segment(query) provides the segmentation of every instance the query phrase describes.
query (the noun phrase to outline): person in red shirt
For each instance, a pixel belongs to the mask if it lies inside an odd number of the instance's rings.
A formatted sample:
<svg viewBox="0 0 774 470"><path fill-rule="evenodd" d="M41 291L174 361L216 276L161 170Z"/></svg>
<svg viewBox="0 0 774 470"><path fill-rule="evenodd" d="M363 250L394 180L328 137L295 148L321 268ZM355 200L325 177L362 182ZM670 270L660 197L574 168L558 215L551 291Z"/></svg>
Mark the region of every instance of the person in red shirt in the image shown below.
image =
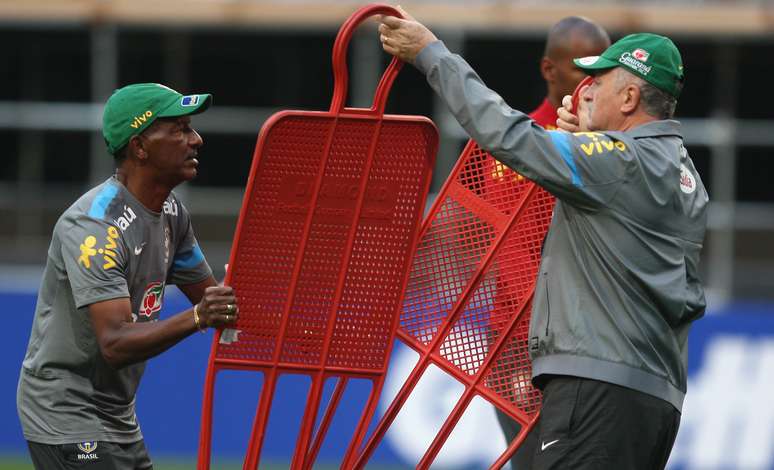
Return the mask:
<svg viewBox="0 0 774 470"><path fill-rule="evenodd" d="M528 115L539 125L549 130L556 129L557 110L562 104L562 98L567 95L571 95L579 82L587 75L572 62L573 58L599 55L612 44L608 35L604 29L589 19L577 16L570 16L562 19L549 30L545 46L544 54L540 62L540 70L547 87L546 96L538 108ZM511 460L512 470L531 469L535 446L538 446L536 433L530 434ZM492 158L493 167L491 178L484 187L492 192L504 189L498 187L509 178L524 178ZM508 443L516 437L520 429L519 424L495 407L498 421ZM504 283L500 282L498 286L498 294L495 298L495 303L506 303L508 298L513 297ZM514 380L529 381L529 377L519 378L515 376Z"/></svg>
<svg viewBox="0 0 774 470"><path fill-rule="evenodd" d="M547 94L540 106L528 115L547 130L556 129L557 110L562 104L562 98L567 95L571 95L577 85L587 74L573 64L572 58L599 55L611 44L609 36L603 28L587 18L576 16L571 16L562 19L553 26L548 33L543 56L540 63L540 70L547 87Z"/></svg>

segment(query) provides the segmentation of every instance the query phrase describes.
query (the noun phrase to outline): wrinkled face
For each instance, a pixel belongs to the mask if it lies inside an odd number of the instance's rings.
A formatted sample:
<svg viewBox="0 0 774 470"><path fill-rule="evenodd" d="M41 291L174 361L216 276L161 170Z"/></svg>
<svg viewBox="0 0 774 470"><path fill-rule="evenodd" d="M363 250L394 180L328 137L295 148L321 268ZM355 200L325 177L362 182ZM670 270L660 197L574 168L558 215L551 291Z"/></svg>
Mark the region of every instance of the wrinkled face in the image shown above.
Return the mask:
<svg viewBox="0 0 774 470"><path fill-rule="evenodd" d="M172 118L158 118L141 136L144 148L148 155L146 164L155 170L159 180L168 184L173 187L185 181L192 180L197 174L198 158L198 150L203 144L203 139L191 126L191 120L190 115Z"/></svg>
<svg viewBox="0 0 774 470"><path fill-rule="evenodd" d="M619 78L619 74L626 72L617 67L601 72L595 76L592 84L585 91L583 95L587 114L587 129L594 131L617 130L624 117L621 111L621 107L624 101L624 91L628 83L625 76Z"/></svg>

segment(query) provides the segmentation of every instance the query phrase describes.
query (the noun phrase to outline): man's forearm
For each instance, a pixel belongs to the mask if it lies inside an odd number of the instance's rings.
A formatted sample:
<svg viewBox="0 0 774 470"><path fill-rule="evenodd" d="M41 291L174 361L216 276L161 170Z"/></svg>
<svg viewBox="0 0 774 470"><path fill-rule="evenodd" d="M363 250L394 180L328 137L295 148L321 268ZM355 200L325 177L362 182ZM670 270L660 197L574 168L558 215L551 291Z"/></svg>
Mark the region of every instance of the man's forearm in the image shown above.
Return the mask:
<svg viewBox="0 0 774 470"><path fill-rule="evenodd" d="M166 319L155 322L132 323L126 322L116 325L104 335L100 344L102 355L111 366L117 369L152 358L168 349L197 330L191 309L189 309Z"/></svg>

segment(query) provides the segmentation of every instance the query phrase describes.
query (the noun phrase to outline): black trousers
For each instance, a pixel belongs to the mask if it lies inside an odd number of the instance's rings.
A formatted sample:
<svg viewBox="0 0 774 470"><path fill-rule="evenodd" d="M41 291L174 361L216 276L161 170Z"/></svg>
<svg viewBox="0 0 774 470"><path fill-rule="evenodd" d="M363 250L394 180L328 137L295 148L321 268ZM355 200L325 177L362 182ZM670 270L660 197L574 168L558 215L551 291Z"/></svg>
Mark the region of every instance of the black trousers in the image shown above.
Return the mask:
<svg viewBox="0 0 774 470"><path fill-rule="evenodd" d="M635 390L599 381L567 376L552 376L543 382L543 400L540 419L511 461L514 470L660 470L665 468L679 428L680 414L670 403ZM509 429L515 438L519 425L498 412L498 418L508 439ZM510 421L515 427L510 426L504 420Z"/></svg>
<svg viewBox="0 0 774 470"><path fill-rule="evenodd" d="M147 451L143 440L128 444L121 444L106 442L79 443L56 445L51 445L27 441L33 463L36 470L74 470L78 469L91 470L152 470L153 467Z"/></svg>
<svg viewBox="0 0 774 470"><path fill-rule="evenodd" d="M532 461L535 448L537 444L537 430L533 428L522 444L516 451L510 460L512 470L528 470L532 468ZM520 424L509 416L495 407L497 419L504 435L507 443L512 442L517 436L521 428Z"/></svg>

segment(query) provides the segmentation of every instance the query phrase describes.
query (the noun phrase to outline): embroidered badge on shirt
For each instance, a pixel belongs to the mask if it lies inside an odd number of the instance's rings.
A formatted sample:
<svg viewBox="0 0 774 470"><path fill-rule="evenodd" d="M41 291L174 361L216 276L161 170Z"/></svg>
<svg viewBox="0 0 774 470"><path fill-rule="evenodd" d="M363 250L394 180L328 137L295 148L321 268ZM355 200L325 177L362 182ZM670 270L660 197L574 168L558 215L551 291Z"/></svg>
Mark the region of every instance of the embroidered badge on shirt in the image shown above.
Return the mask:
<svg viewBox="0 0 774 470"><path fill-rule="evenodd" d="M77 459L80 461L85 461L98 460L99 456L97 455L96 450L98 446L98 442L94 441L86 441L86 442L77 443L77 447L82 453L77 454Z"/></svg>
<svg viewBox="0 0 774 470"><path fill-rule="evenodd" d="M696 188L697 184L695 178L688 168L683 164L681 164L680 169L681 169L680 180L680 190L686 194L690 194L694 192Z"/></svg>
<svg viewBox="0 0 774 470"><path fill-rule="evenodd" d="M140 315L149 318L154 314L160 311L162 307L164 284L161 282L151 282L146 287L145 291L139 311Z"/></svg>

